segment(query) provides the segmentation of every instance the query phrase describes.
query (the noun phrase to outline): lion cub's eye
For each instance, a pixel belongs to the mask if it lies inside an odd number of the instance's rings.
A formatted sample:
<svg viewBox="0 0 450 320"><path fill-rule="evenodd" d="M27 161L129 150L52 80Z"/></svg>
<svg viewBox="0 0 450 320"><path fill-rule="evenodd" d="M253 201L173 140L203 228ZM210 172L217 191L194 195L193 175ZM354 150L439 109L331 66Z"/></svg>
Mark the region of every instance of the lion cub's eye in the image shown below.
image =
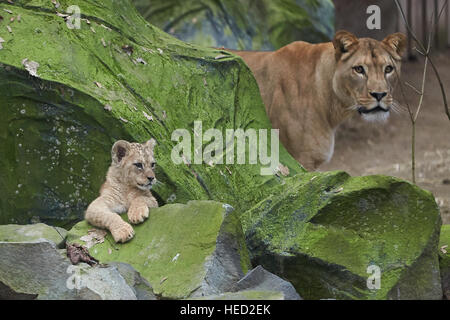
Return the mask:
<svg viewBox="0 0 450 320"><path fill-rule="evenodd" d="M151 164L151 168L154 169L156 165L156 163L154 162L152 163Z"/></svg>
<svg viewBox="0 0 450 320"><path fill-rule="evenodd" d="M135 166L140 169L143 169L143 164L141 163L134 163Z"/></svg>
<svg viewBox="0 0 450 320"><path fill-rule="evenodd" d="M364 76L365 72L364 67L362 66L356 66L352 68L356 71L354 72L356 72L360 74L363 74Z"/></svg>
<svg viewBox="0 0 450 320"><path fill-rule="evenodd" d="M394 70L394 67L392 66L387 66L385 69L385 73L389 74L390 73Z"/></svg>

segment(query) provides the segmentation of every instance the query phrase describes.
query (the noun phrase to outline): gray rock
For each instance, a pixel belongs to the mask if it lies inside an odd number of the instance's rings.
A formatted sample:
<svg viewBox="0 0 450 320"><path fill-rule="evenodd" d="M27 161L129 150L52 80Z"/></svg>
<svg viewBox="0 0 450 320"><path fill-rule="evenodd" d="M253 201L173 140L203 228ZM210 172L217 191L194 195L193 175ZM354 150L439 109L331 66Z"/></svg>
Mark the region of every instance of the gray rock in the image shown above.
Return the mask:
<svg viewBox="0 0 450 320"><path fill-rule="evenodd" d="M105 267L92 267L83 263L73 266L65 255L65 250L58 250L53 242L45 240L37 240L33 242L0 242L0 299L71 299L136 300L137 296L133 288L129 286L124 278L115 266Z"/></svg>
<svg viewBox="0 0 450 320"><path fill-rule="evenodd" d="M195 300L302 300L302 299L295 290L292 284L269 272L262 267L258 266L250 271L232 287L231 292L226 292L199 297L189 298Z"/></svg>
<svg viewBox="0 0 450 320"><path fill-rule="evenodd" d="M283 295L285 300L303 300L296 291L292 284L273 274L264 269L262 266L257 266L257 267L248 272L240 281L238 281L235 287L235 291L242 291L246 290L259 291L259 292L264 291L270 292L269 291L281 292Z"/></svg>
<svg viewBox="0 0 450 320"><path fill-rule="evenodd" d="M190 300L286 300L282 292L276 291L267 291L247 290L236 292L228 292L215 295L212 295L201 297L189 299Z"/></svg>
<svg viewBox="0 0 450 320"><path fill-rule="evenodd" d="M153 291L152 287L147 280L142 277L139 272L138 272L130 265L126 263L118 262L112 262L107 265L116 267L118 271L122 276L125 280L128 285L133 289L138 300L155 300L157 299Z"/></svg>
<svg viewBox="0 0 450 320"><path fill-rule="evenodd" d="M66 280L66 287L77 295L76 299L91 300L95 299L100 300L136 300L137 298L134 290L130 287L122 276L115 267L108 267L104 268L100 267L91 267L83 262L77 265L70 265L66 272L72 275Z"/></svg>
<svg viewBox="0 0 450 320"><path fill-rule="evenodd" d="M220 228L216 242L216 247L212 255L207 258L204 268L208 270L199 288L192 293L190 297L197 297L207 295L217 294L229 291L236 281L244 275L243 265L245 269L251 267L248 257L247 249L244 243L242 230L240 222L233 208L228 204L221 205L224 211L223 215L224 219Z"/></svg>
<svg viewBox="0 0 450 320"><path fill-rule="evenodd" d="M450 272L448 269L445 274L442 274L442 284L443 294L443 298L447 300L450 300Z"/></svg>

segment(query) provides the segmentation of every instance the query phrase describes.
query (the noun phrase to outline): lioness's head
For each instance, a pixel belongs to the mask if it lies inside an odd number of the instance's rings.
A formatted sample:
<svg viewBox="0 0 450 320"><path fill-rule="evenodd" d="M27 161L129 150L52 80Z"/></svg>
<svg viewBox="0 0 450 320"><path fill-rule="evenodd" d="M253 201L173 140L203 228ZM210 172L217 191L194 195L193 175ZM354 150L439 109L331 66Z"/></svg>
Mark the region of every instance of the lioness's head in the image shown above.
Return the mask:
<svg viewBox="0 0 450 320"><path fill-rule="evenodd" d="M406 47L406 36L401 33L392 34L381 41L368 38L358 38L350 32L344 31L338 31L335 36L333 43L335 50L336 68L333 80L333 90L346 107L357 111L367 121L385 121L389 116L393 103L393 90L400 73L401 59Z"/></svg>
<svg viewBox="0 0 450 320"><path fill-rule="evenodd" d="M122 140L117 141L113 146L111 151L112 159L112 167L115 169L114 172L115 177L122 183L131 187L135 187L142 190L149 190L156 181L156 179L154 171L156 163L154 157L153 150L156 143L155 139L151 139L144 144L136 143L132 143Z"/></svg>

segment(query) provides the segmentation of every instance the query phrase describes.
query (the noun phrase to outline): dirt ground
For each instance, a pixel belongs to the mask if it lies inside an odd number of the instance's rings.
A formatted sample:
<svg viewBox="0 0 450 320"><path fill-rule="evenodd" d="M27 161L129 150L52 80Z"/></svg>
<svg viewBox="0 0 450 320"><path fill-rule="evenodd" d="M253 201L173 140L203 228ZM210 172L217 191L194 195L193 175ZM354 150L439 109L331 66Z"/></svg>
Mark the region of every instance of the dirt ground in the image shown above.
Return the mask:
<svg viewBox="0 0 450 320"><path fill-rule="evenodd" d="M411 122L407 110L391 115L390 120L385 124L369 124L361 120L358 115L343 124L337 131L335 151L333 158L330 162L320 167L318 171L341 170L346 171L352 175L368 175L379 174L393 176L412 181L411 174ZM427 78L424 102L416 127L416 181L419 186L433 193L440 208L444 224L450 224L450 121L445 114L442 97L438 82L430 67ZM417 62L404 62L402 75L403 79L416 87L420 89L424 63L420 58ZM450 50L434 56L435 63L438 67L450 104ZM411 107L416 108L420 97L410 88L404 86L405 96ZM396 100L406 107L398 86L396 92Z"/></svg>

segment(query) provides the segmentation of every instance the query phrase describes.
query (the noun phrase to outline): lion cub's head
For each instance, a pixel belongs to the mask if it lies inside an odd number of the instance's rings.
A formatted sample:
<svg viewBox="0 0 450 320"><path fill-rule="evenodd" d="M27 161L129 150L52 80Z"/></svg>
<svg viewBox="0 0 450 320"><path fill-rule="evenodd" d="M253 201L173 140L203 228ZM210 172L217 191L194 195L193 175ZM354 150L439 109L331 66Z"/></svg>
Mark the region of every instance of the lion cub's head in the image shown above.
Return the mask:
<svg viewBox="0 0 450 320"><path fill-rule="evenodd" d="M132 188L135 187L141 190L150 190L152 186L156 181L154 170L156 164L153 151L156 141L151 139L144 144L136 143L132 143L122 140L117 141L113 146L111 151L112 159L112 163L111 168L115 170L110 171L116 179Z"/></svg>
<svg viewBox="0 0 450 320"><path fill-rule="evenodd" d="M335 50L336 68L333 80L333 90L347 107L357 111L367 121L385 121L389 116L391 109L394 108L393 90L400 74L401 59L406 47L406 35L398 33L393 34L380 41L368 38L358 38L349 32L345 31L338 31L335 36L333 43Z"/></svg>

